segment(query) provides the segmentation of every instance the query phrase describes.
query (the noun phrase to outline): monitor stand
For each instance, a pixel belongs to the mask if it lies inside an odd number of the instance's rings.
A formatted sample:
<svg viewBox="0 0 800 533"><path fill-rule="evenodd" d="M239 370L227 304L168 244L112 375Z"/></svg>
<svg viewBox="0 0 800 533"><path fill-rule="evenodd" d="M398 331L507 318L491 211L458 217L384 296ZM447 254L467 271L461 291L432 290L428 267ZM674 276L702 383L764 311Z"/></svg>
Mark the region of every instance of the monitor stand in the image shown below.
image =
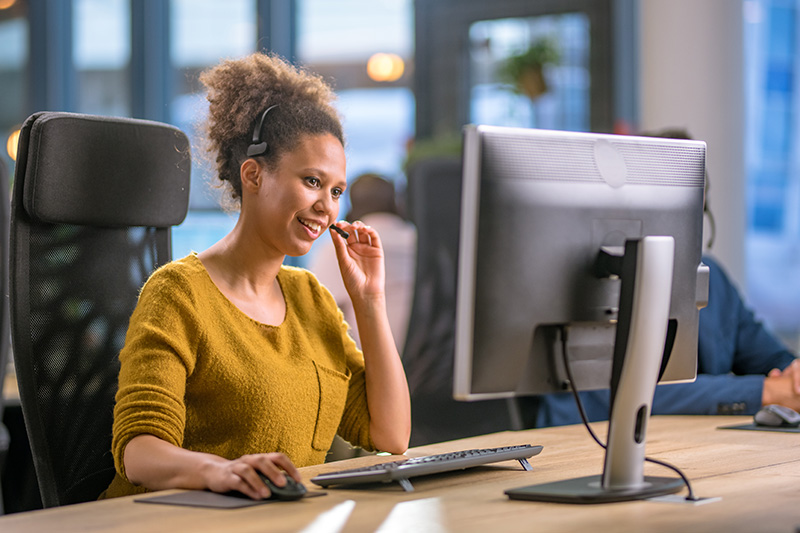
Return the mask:
<svg viewBox="0 0 800 533"><path fill-rule="evenodd" d="M603 474L506 490L507 495L513 499L567 503L604 503L642 499L678 492L685 486L681 479L649 476L643 476L646 430L667 336L674 258L674 239L670 237L646 237L626 243L619 274L621 278L620 302L611 381L611 405L606 453Z"/></svg>

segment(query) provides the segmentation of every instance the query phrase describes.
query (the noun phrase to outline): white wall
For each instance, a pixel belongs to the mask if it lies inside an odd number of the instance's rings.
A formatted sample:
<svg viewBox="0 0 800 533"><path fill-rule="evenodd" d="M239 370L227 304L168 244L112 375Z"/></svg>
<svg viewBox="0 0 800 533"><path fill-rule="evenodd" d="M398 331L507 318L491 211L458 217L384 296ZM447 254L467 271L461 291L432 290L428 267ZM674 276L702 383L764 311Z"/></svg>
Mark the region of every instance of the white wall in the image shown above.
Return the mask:
<svg viewBox="0 0 800 533"><path fill-rule="evenodd" d="M640 34L639 68L640 82L640 128L649 130L672 126L686 128L693 137L706 141L708 145L707 164L710 185L709 200L717 225L716 239L712 251L721 261L741 287L745 283L744 260L745 213L744 130L743 23L741 0L639 0Z"/></svg>

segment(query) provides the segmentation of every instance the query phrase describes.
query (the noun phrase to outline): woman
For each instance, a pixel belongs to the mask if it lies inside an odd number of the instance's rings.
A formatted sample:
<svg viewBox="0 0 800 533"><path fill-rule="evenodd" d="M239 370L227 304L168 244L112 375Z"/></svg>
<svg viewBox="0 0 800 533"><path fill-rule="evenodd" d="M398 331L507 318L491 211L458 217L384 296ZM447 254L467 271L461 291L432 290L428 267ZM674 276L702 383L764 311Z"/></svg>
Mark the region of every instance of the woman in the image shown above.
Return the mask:
<svg viewBox="0 0 800 533"><path fill-rule="evenodd" d="M322 463L336 433L357 446L403 454L410 435L410 408L406 380L385 311L383 251L378 233L361 222L337 224L350 235L346 238L331 231L343 280L352 299L362 342L363 356L347 333L348 327L329 292L307 271L281 265L286 255L302 256L337 218L340 198L346 186L344 144L340 119L332 106L333 92L321 79L292 67L273 55L257 54L224 62L201 75L210 104L207 134L220 178L241 209L237 224L227 236L207 250L173 262L155 272L142 289L120 357L121 364L112 448L118 473L103 497L170 488L209 489L216 492L239 491L257 500L271 495L259 476L260 471L278 486L286 485L285 473L300 482L297 466Z"/></svg>

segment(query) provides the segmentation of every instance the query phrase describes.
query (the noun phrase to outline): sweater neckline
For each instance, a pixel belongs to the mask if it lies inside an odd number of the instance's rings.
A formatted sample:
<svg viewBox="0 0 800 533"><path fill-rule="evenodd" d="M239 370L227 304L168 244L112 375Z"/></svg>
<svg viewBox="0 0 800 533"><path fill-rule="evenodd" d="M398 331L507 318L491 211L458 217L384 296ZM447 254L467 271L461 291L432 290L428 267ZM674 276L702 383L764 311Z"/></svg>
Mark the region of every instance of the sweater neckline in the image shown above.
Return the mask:
<svg viewBox="0 0 800 533"><path fill-rule="evenodd" d="M193 251L190 255L202 272L206 281L212 286L216 294L224 301L226 305L233 309L239 314L254 324L263 328L268 328L277 329L288 322L292 307L287 298L283 281L284 267L281 267L276 278L283 297L285 308L284 320L278 325L264 323L255 319L241 309L226 296L213 281L205 266L199 258L197 252Z"/></svg>

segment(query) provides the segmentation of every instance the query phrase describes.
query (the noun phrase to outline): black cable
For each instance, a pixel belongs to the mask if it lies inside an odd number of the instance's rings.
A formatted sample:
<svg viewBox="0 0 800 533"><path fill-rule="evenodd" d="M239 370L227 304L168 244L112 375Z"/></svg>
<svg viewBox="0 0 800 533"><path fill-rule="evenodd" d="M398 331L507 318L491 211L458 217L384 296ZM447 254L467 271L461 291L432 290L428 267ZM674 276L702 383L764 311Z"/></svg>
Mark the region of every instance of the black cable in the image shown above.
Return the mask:
<svg viewBox="0 0 800 533"><path fill-rule="evenodd" d="M696 497L687 476L677 467L667 462L652 458L646 456L644 460L670 469L677 473L683 481L686 486L689 494L685 497L687 501L699 501L699 498Z"/></svg>
<svg viewBox="0 0 800 533"><path fill-rule="evenodd" d="M600 440L593 430L589 422L581 399L571 372L571 368L567 354L567 334L566 327L560 327L561 334L562 354L562 358L570 388L583 423L590 435L601 448L607 451L607 445ZM699 500L695 495L688 477L677 467L667 462L647 457L644 460L670 469L677 473L687 487L688 493L686 501L697 501Z"/></svg>
<svg viewBox="0 0 800 533"><path fill-rule="evenodd" d="M590 435L601 448L607 449L606 444L601 441L594 432L590 425L577 389L575 380L573 378L567 355L567 334L566 327L561 326L562 357L570 388L574 398L581 418L583 423Z"/></svg>

